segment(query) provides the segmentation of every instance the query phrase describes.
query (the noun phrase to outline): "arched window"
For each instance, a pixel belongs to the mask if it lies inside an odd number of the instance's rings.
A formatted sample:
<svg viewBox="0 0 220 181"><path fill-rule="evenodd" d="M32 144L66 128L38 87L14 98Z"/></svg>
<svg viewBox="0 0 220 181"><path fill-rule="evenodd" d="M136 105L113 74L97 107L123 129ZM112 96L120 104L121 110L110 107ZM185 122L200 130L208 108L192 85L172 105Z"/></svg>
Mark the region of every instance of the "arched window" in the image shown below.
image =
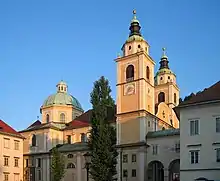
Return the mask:
<svg viewBox="0 0 220 181"><path fill-rule="evenodd" d="M146 75L147 79L150 79L150 70L148 66L147 65L146 71Z"/></svg>
<svg viewBox="0 0 220 181"><path fill-rule="evenodd" d="M48 113L46 116L46 122L49 123L50 119L50 117Z"/></svg>
<svg viewBox="0 0 220 181"><path fill-rule="evenodd" d="M127 81L131 81L134 80L134 66L133 65L129 65L126 69L126 79Z"/></svg>
<svg viewBox="0 0 220 181"><path fill-rule="evenodd" d="M165 93L164 92L160 92L158 95L158 103L163 102L165 102Z"/></svg>
<svg viewBox="0 0 220 181"><path fill-rule="evenodd" d="M177 100L176 94L175 92L174 95L174 102L176 105L176 98Z"/></svg>
<svg viewBox="0 0 220 181"><path fill-rule="evenodd" d="M34 133L32 136L32 146L36 146L36 135Z"/></svg>
<svg viewBox="0 0 220 181"><path fill-rule="evenodd" d="M73 154L68 154L67 157L69 158L73 158Z"/></svg>
<svg viewBox="0 0 220 181"><path fill-rule="evenodd" d="M75 165L72 163L68 163L67 165L67 169L70 169L75 168Z"/></svg>
<svg viewBox="0 0 220 181"><path fill-rule="evenodd" d="M162 127L162 130L165 130L165 127Z"/></svg>
<svg viewBox="0 0 220 181"><path fill-rule="evenodd" d="M86 135L87 134L83 133L81 135L81 142L86 142L87 140Z"/></svg>
<svg viewBox="0 0 220 181"><path fill-rule="evenodd" d="M65 115L66 114L62 113L60 115L60 122L65 123Z"/></svg>

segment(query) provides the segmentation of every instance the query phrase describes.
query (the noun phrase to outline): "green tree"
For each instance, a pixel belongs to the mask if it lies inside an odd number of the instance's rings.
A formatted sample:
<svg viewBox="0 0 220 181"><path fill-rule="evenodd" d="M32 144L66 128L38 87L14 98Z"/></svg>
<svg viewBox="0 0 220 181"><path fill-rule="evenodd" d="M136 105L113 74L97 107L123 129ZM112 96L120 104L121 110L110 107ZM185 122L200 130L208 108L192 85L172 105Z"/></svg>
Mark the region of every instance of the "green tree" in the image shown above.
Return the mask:
<svg viewBox="0 0 220 181"><path fill-rule="evenodd" d="M54 147L52 150L52 160L51 164L52 180L55 181L59 181L64 177L65 171L65 163L63 155L59 152L57 147Z"/></svg>
<svg viewBox="0 0 220 181"><path fill-rule="evenodd" d="M96 181L112 181L117 172L116 173L117 158L118 154L115 147L116 143L116 129L110 125L108 113L112 113L112 109L113 111L115 106L114 101L110 95L111 91L108 80L102 76L99 80L94 83L94 87L91 93L91 102L93 109L92 116L91 120L92 126L89 142L89 146L91 153L91 158L90 173L92 178Z"/></svg>

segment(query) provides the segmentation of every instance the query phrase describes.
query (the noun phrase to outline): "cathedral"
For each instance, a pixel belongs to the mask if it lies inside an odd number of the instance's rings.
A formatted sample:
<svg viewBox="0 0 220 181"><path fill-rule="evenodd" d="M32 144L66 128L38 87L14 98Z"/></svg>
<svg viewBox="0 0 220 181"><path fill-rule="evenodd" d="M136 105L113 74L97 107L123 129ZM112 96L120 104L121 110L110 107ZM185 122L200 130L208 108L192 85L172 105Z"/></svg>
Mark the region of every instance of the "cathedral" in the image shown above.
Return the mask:
<svg viewBox="0 0 220 181"><path fill-rule="evenodd" d="M178 115L174 109L179 103L179 90L175 73L170 69L168 55L163 47L159 70L154 74L156 61L150 56L149 52L150 46L141 33L141 27L134 10L132 19L130 24L128 37L122 47L122 54L118 56L115 60L117 67L117 82L116 86L117 94L115 111L109 111L109 121L116 127L117 133L117 148L119 153L116 179L120 181L128 180L131 181L170 181L179 176L179 124ZM90 126L90 122L92 110L84 111L79 101L68 92L68 86L66 82L60 81L56 86L56 92L45 100L40 108L41 120L37 120L28 127L20 132L25 137L23 150L24 154L24 181L50 181L51 149L56 146L65 155L65 172L64 181L87 181L87 176L85 166L85 160L83 155L88 151L87 142Z"/></svg>

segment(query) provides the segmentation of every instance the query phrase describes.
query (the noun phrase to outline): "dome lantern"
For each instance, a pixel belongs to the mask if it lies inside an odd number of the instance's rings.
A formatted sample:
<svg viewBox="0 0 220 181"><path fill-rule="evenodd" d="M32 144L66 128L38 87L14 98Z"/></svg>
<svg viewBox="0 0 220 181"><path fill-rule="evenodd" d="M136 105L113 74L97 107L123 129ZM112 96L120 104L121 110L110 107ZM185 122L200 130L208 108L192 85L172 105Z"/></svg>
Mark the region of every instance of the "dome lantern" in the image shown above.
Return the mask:
<svg viewBox="0 0 220 181"><path fill-rule="evenodd" d="M67 89L68 87L66 83L66 81L65 83L62 79L57 85L56 88L57 86L57 93L67 93Z"/></svg>

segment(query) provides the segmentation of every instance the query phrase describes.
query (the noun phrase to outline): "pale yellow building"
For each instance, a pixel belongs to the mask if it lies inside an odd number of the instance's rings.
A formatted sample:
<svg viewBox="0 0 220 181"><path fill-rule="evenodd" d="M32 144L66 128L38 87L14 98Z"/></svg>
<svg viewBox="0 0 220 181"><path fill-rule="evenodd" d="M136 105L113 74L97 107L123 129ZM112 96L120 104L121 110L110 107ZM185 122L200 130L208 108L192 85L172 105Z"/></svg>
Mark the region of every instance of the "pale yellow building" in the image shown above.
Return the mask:
<svg viewBox="0 0 220 181"><path fill-rule="evenodd" d="M164 48L160 63L160 68L154 76L155 62L149 53L150 46L140 33L140 24L134 12L134 16L131 22L129 36L122 48L122 55L115 60L117 65L117 83L116 87L117 93L116 105L114 109L109 109L108 115L110 122L117 128L117 147L119 152L118 163L117 167L118 171L117 178L121 181L128 179L142 181L149 180L147 176L149 163L155 161L160 161L155 157L151 157L157 160L147 160L147 150L153 149L151 143L158 140L158 144L173 145L169 140L174 140L178 141L178 128L176 133L174 130L179 127L179 121L173 109L179 102L179 89L177 85L176 76L169 68L168 59ZM63 80L57 84L57 90L55 94L49 96L43 103L40 109L42 115L40 120L35 122L26 129L19 132L25 137L24 146L24 181L50 181L50 150L59 144L59 150L65 155L66 161L66 173L63 179L65 181L86 181L86 173L84 167L85 161L83 155L88 149L86 145L90 128L90 124L92 109L84 112L78 100L68 93L68 86ZM165 159L160 162L164 165L164 169L168 169L169 161L171 162L178 157L178 154L171 154ZM168 176L171 172L166 172L164 177L161 181L172 180ZM153 132L160 135L160 138L149 137ZM166 157L166 152L161 151L159 157ZM165 173L157 170L158 166L153 168L157 169L151 173ZM155 181L156 177L151 177L150 180Z"/></svg>
<svg viewBox="0 0 220 181"><path fill-rule="evenodd" d="M168 169L168 166L159 167L157 163L169 165L167 162L171 162L179 156L171 158L173 154L170 155L170 160L165 163L158 158L162 157L166 157L166 152L161 151L159 155L149 162L148 157L148 150L154 146L150 144L156 142L156 138L152 141L153 136L149 141L147 136L153 132L155 135L159 134L164 145L170 145L170 136L168 139L167 135L172 135L173 130L179 127L179 121L173 109L179 102L179 90L176 79L176 75L170 70L168 58L165 53L165 49L164 48L160 63L160 67L155 76L154 74L155 62L150 55L150 47L147 41L145 40L140 31L141 27L139 22L136 17L136 12L134 11L133 19L131 20L129 37L122 46L122 55L115 60L117 65L117 86L116 84L117 94L117 146L119 150L118 165L118 178L120 181L127 180L138 180L142 181L149 180L156 181L171 180L172 176L169 177L169 170L166 174L163 170ZM153 166L153 173L161 176L160 178L147 174L152 162ZM177 129L177 136L175 139L179 140L178 136L179 132Z"/></svg>
<svg viewBox="0 0 220 181"><path fill-rule="evenodd" d="M24 137L0 119L0 180L3 181L23 181L23 141Z"/></svg>

